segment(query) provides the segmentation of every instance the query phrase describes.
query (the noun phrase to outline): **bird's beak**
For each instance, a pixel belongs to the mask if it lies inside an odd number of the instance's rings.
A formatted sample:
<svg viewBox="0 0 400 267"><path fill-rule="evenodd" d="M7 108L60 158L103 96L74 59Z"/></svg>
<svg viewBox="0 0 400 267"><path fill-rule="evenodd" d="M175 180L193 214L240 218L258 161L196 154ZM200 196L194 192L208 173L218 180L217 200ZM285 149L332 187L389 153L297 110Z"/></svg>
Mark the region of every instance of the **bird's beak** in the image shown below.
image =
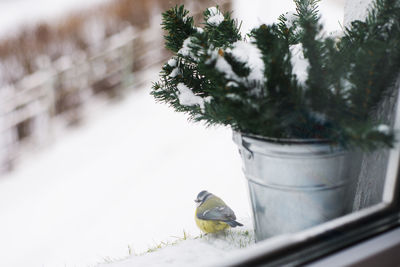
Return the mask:
<svg viewBox="0 0 400 267"><path fill-rule="evenodd" d="M195 203L199 203L200 201L196 199L194 201Z"/></svg>

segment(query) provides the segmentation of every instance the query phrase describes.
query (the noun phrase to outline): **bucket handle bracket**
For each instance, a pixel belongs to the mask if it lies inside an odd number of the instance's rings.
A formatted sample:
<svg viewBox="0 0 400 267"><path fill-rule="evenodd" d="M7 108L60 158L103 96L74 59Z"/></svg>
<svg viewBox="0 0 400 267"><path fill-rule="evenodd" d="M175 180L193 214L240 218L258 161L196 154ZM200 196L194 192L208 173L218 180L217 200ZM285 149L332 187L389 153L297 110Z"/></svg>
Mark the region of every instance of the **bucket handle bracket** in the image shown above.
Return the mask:
<svg viewBox="0 0 400 267"><path fill-rule="evenodd" d="M241 140L241 144L244 150L244 154L245 158L249 160L253 159L254 156L252 151L249 148L249 143L242 139L244 138L242 136Z"/></svg>

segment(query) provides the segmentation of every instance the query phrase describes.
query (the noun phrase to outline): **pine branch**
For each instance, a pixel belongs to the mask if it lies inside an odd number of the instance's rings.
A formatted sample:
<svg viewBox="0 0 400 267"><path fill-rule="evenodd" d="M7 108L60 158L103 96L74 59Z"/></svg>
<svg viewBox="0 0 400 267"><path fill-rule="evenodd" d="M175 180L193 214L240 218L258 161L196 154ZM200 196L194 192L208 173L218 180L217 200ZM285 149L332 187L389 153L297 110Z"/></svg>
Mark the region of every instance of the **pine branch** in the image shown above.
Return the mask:
<svg viewBox="0 0 400 267"><path fill-rule="evenodd" d="M235 20L231 16L231 12L226 12L223 15L218 6L208 9L203 13L204 19L204 29L207 34L208 41L215 47L226 47L239 40L241 40L240 29L240 24ZM218 21L220 18L221 22Z"/></svg>
<svg viewBox="0 0 400 267"><path fill-rule="evenodd" d="M166 41L166 47L173 52L177 52L181 48L183 43L185 39L194 34L196 31L193 27L193 17L187 16L189 12L185 9L183 5L177 6L167 11L162 14L163 19L162 24L162 28L168 32L164 37Z"/></svg>
<svg viewBox="0 0 400 267"><path fill-rule="evenodd" d="M299 19L299 24L301 28L301 34L299 39L303 46L305 58L309 60L309 75L306 84L307 84L306 97L310 99L310 108L318 112L324 112L330 99L325 96L331 94L327 89L329 85L326 78L327 74L325 67L325 63L327 60L328 52L330 43L323 40L321 35L322 27L319 21L320 17L318 14L318 6L319 0L295 0L296 8Z"/></svg>

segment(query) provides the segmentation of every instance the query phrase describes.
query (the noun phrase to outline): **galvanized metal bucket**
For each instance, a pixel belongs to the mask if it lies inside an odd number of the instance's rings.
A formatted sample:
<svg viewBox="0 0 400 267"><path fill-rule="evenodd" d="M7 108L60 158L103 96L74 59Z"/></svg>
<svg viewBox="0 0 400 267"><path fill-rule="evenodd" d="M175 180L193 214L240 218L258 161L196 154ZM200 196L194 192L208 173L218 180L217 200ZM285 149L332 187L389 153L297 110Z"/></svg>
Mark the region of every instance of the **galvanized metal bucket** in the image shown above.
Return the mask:
<svg viewBox="0 0 400 267"><path fill-rule="evenodd" d="M328 141L313 139L275 139L256 136L244 135L238 132L233 132L233 140L238 146L243 162L243 170L248 182L256 240L259 241L276 235L296 232L336 218L352 210L358 174L360 170L362 153L355 151L347 151L339 147L332 146Z"/></svg>

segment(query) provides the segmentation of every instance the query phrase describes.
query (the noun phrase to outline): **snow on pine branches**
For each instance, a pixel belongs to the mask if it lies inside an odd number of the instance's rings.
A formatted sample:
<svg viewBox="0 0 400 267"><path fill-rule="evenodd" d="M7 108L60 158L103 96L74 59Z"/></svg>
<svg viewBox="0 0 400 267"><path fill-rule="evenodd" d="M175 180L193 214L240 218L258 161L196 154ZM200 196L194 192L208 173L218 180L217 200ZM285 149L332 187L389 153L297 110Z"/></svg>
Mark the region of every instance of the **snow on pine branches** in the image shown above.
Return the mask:
<svg viewBox="0 0 400 267"><path fill-rule="evenodd" d="M163 29L167 30L166 46L175 54L162 68L160 81L154 84L152 94L156 99L171 104L177 111L186 112L193 121L204 121L207 125L217 124L228 125L234 130L244 133L277 138L322 138L349 148L355 146L370 149L393 145L393 130L383 130L382 123L371 118L370 111L376 107L387 92L400 70L400 28L399 24L391 23L389 28L387 21L400 21L399 8L389 4L395 0L377 0L365 22L356 21L339 38L325 34L319 21L318 0L295 0L296 11L281 15L275 24L257 26L246 36L241 36L238 21L232 19L229 12L223 12L217 7L208 8L204 13L203 27L198 27L183 6L177 6L163 13Z"/></svg>
<svg viewBox="0 0 400 267"><path fill-rule="evenodd" d="M291 61L293 73L296 77L301 85L304 85L308 78L308 69L310 65L308 58L305 58L305 57L303 53L303 46L300 42L299 44L294 44L289 47L291 54Z"/></svg>
<svg viewBox="0 0 400 267"><path fill-rule="evenodd" d="M178 91L179 91L178 95L179 103L184 106L188 106L199 105L201 110L204 112L204 102L209 102L213 98L209 96L205 98L200 97L195 95L192 90L188 88L185 84L181 83L180 82L177 86Z"/></svg>
<svg viewBox="0 0 400 267"><path fill-rule="evenodd" d="M207 19L207 23L214 26L218 26L223 20L224 22L224 17L221 13L217 7L211 7L207 9L210 15Z"/></svg>

